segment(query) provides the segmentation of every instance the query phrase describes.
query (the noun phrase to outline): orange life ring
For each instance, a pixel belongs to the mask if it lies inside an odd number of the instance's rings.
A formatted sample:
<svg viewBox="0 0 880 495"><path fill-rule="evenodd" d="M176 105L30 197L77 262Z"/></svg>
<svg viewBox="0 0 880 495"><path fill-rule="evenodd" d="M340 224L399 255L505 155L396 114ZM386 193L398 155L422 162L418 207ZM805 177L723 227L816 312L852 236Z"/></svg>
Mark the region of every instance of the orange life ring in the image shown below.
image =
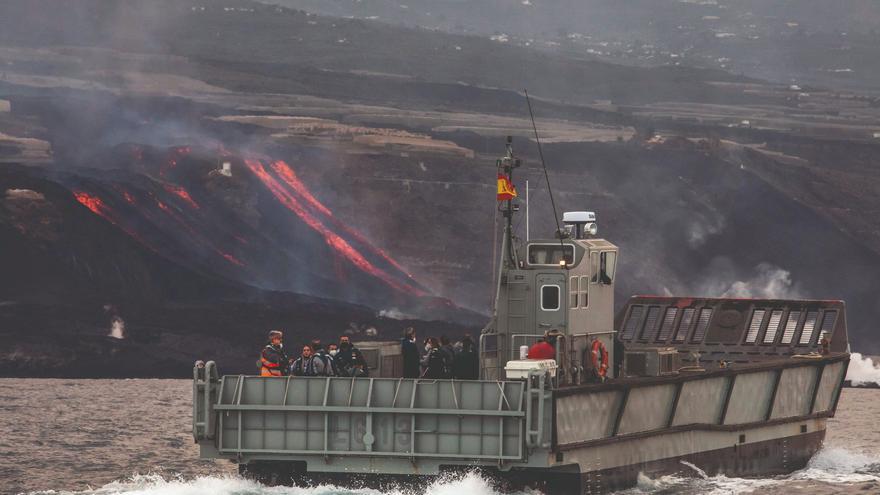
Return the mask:
<svg viewBox="0 0 880 495"><path fill-rule="evenodd" d="M596 370L597 375L604 378L607 373L609 357L607 350L604 344L601 340L597 339L593 341L591 348L591 361L593 369Z"/></svg>

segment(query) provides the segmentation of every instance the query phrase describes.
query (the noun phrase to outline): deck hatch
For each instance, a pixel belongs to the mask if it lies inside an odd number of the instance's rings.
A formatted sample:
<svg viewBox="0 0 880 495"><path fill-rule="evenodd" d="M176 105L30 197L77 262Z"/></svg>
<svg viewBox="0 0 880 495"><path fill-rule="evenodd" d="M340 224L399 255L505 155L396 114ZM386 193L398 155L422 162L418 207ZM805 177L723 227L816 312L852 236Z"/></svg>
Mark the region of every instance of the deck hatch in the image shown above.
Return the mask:
<svg viewBox="0 0 880 495"><path fill-rule="evenodd" d="M809 344L812 342L818 315L818 311L808 311L804 324L802 332L800 337L799 344Z"/></svg>
<svg viewBox="0 0 880 495"><path fill-rule="evenodd" d="M784 332L781 341L782 344L789 344L792 342L795 331L799 322L800 316L801 311L790 311L788 317Z"/></svg>
<svg viewBox="0 0 880 495"><path fill-rule="evenodd" d="M756 341L766 313L766 310L762 309L757 309L753 311L751 321L749 325L749 329L746 338L746 343L755 343Z"/></svg>
<svg viewBox="0 0 880 495"><path fill-rule="evenodd" d="M678 313L678 308L674 307L669 307L666 311L659 334L658 333L657 342L665 342L669 339L674 325L675 319Z"/></svg>
<svg viewBox="0 0 880 495"><path fill-rule="evenodd" d="M770 344L774 343L782 325L782 321L783 310L774 310L771 314L765 335L763 341L766 344Z"/></svg>

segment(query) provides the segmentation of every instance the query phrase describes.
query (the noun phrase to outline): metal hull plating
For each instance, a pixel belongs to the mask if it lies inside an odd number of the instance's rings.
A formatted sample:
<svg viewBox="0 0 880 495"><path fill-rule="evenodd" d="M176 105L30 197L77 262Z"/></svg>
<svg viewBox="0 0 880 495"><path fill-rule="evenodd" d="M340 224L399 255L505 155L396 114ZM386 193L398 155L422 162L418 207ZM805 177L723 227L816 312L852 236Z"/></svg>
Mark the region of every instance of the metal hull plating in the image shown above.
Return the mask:
<svg viewBox="0 0 880 495"><path fill-rule="evenodd" d="M425 483L446 472L476 469L510 487L528 486L554 493L598 493L635 484L639 471L651 477L665 474L698 475L698 469L711 475L748 476L788 472L800 468L819 447L824 436L826 418L834 414L848 358L847 354L812 360L792 359L738 368L655 378L622 379L608 383L555 388L540 375L519 382L328 378L219 377L212 371L196 375L194 431L204 457L236 459L246 474L270 483L294 484L338 480L373 486Z"/></svg>
<svg viewBox="0 0 880 495"><path fill-rule="evenodd" d="M241 474L269 485L290 485L307 487L326 483L350 487L365 487L383 490L390 490L404 486L410 488L423 488L443 476L475 471L502 490L537 489L549 494L604 494L634 486L640 475L656 478L661 476L698 477L722 474L729 477L762 477L789 473L804 467L821 446L825 435L824 421L816 424L816 431L742 444L736 443L725 447L612 467L600 467L601 461L592 461L598 468L581 472L589 463L548 468L499 470L493 467L441 466L441 475L413 475L326 473L305 473L303 464L280 461L257 461L240 467ZM602 459L602 448L586 448L572 455L579 458ZM640 442L635 440L615 445L613 449L634 454L641 450ZM745 434L750 435L758 432L744 429Z"/></svg>

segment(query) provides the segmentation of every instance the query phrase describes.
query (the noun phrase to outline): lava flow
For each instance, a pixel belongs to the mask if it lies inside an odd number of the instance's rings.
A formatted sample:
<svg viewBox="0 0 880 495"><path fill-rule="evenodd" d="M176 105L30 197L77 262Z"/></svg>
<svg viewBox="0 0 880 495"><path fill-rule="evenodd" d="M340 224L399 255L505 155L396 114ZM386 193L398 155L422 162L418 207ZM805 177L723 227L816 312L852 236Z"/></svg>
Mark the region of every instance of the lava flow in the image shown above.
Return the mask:
<svg viewBox="0 0 880 495"><path fill-rule="evenodd" d="M134 231L123 225L117 220L115 212L99 197L80 190L75 190L73 193L76 200L87 208L107 221L123 230L128 235L154 252L158 252L157 249L147 242Z"/></svg>
<svg viewBox="0 0 880 495"><path fill-rule="evenodd" d="M305 200L305 202L315 210L326 217L335 227L344 231L369 250L372 254L380 257L410 278L414 278L408 272L384 251L372 245L364 236L336 218L329 209L316 198L314 196L286 162L279 160L273 162L271 166L281 180Z"/></svg>
<svg viewBox="0 0 880 495"><path fill-rule="evenodd" d="M200 207L192 198L186 189L180 186L175 185L165 183L167 184L163 184L163 188L170 193L178 197L190 206L195 209L199 209Z"/></svg>
<svg viewBox="0 0 880 495"><path fill-rule="evenodd" d="M425 292L415 287L400 282L389 274L375 266L345 240L326 226L305 207L302 202L287 190L269 173L259 160L245 159L245 164L269 190L278 201L295 214L311 228L321 234L332 249L364 272L380 279L389 286L398 291L423 296ZM316 199L309 194L313 201L319 205ZM310 202L307 198L305 202Z"/></svg>

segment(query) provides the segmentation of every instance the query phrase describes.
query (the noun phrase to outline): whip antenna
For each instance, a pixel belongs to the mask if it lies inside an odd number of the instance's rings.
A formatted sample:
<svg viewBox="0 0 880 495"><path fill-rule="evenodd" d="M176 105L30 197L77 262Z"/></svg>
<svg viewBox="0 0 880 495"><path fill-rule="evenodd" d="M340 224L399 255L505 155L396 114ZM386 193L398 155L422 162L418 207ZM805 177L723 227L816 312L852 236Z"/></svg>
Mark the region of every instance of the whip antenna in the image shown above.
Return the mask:
<svg viewBox="0 0 880 495"><path fill-rule="evenodd" d="M564 246L562 238L562 232L560 228L558 215L546 165L538 133L530 100L530 98L526 89L524 90L533 129L542 166L554 215L554 219L557 230L557 236L559 239L562 250L562 257L565 261L565 255Z"/></svg>

